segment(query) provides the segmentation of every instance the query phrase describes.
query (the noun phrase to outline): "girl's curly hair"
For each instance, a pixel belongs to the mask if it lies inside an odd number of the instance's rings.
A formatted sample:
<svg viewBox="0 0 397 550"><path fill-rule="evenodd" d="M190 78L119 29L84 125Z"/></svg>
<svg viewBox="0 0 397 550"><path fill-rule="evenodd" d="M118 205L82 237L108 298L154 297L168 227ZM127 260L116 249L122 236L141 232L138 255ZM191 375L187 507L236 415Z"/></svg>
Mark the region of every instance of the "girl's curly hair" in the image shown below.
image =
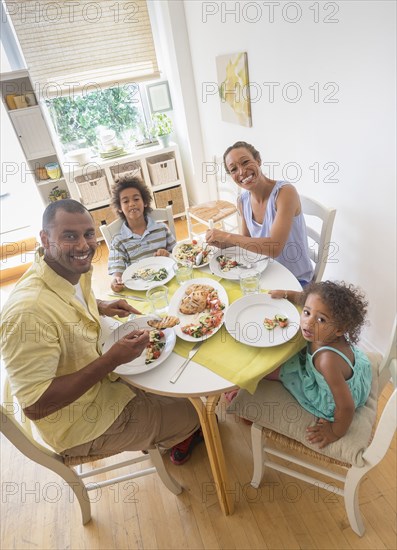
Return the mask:
<svg viewBox="0 0 397 550"><path fill-rule="evenodd" d="M331 282L333 281L327 281L309 284L304 289L302 293L302 305L304 304L309 294L317 294L321 299L329 308L334 321L338 323L344 331L346 338L352 343L357 343L362 328L365 323L368 303L362 290L342 281Z"/></svg>
<svg viewBox="0 0 397 550"><path fill-rule="evenodd" d="M120 176L115 180L115 184L112 188L112 196L111 205L112 207L119 217L126 221L126 218L121 208L120 194L124 189L133 188L139 191L142 197L144 204L146 205L144 209L144 216L146 220L148 215L152 210L151 204L152 202L152 197L149 190L140 178L128 173L124 175Z"/></svg>

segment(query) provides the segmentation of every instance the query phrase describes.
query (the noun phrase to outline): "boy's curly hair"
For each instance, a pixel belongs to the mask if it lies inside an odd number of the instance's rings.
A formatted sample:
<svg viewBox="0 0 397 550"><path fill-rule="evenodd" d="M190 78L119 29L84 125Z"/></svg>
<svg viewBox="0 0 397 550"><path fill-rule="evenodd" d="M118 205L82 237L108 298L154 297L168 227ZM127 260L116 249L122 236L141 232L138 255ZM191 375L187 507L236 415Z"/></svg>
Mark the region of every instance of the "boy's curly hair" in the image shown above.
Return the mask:
<svg viewBox="0 0 397 550"><path fill-rule="evenodd" d="M146 220L148 215L152 210L151 204L152 202L152 197L148 188L139 177L135 176L130 173L126 173L125 175L121 175L115 180L115 184L112 188L112 194L111 205L112 207L119 217L126 221L126 218L121 208L120 195L121 191L129 188L133 188L139 191L142 197L144 204L146 205L144 209L144 216Z"/></svg>
<svg viewBox="0 0 397 550"><path fill-rule="evenodd" d="M368 303L362 290L354 286L343 281L332 282L328 281L308 284L304 289L302 295L302 305L304 304L309 294L317 294L328 307L334 320L340 324L343 329L348 340L352 343L357 343L362 328L365 323Z"/></svg>

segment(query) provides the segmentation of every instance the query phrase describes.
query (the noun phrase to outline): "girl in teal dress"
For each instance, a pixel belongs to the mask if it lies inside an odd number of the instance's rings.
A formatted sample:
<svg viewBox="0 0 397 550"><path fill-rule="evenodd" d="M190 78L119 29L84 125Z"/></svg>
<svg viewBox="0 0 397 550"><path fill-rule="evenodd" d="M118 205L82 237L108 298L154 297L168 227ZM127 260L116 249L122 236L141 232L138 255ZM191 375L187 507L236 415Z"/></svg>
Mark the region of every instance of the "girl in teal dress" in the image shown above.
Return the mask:
<svg viewBox="0 0 397 550"><path fill-rule="evenodd" d="M370 392L372 377L371 365L363 351L353 345L357 342L362 327L365 321L368 305L359 289L345 283L327 282L312 283L301 292L274 290L269 292L273 298L287 298L295 304L304 304L300 322L301 332L307 343L306 348L290 359L267 378L280 380L301 405L305 409L317 417L316 425L307 427L307 438L310 443L318 443L320 449L337 440L346 433L352 421L355 409L365 404Z"/></svg>

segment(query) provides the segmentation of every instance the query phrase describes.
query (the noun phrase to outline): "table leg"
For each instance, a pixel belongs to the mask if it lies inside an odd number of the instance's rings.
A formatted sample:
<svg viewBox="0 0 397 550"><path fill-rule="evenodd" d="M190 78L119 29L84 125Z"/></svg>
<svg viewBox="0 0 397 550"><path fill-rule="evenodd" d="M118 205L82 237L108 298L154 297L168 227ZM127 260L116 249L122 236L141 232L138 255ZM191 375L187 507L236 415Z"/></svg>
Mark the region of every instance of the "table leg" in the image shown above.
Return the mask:
<svg viewBox="0 0 397 550"><path fill-rule="evenodd" d="M209 396L204 403L199 397L189 398L198 413L206 445L208 455L218 498L221 508L225 515L231 515L234 510L234 503L230 493L227 492L228 478L223 450L219 430L215 413L215 409L221 395Z"/></svg>

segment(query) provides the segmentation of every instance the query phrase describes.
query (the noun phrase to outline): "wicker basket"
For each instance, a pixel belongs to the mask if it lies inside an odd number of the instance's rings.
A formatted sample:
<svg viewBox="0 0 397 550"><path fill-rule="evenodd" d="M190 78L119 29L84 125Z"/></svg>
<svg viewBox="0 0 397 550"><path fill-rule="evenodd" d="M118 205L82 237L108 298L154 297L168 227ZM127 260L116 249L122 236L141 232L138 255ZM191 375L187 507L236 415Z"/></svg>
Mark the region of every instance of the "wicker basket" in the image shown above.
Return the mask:
<svg viewBox="0 0 397 550"><path fill-rule="evenodd" d="M140 161L133 161L125 163L119 164L117 163L110 167L111 172L114 180L118 178L139 177L137 178L143 179L142 174Z"/></svg>
<svg viewBox="0 0 397 550"><path fill-rule="evenodd" d="M94 220L95 226L96 235L97 239L102 238L102 235L99 229L99 226L104 224L108 225L113 221L117 219L117 216L111 207L100 208L95 210L91 210L90 212Z"/></svg>
<svg viewBox="0 0 397 550"><path fill-rule="evenodd" d="M95 172L90 174L79 176L75 178L83 204L88 205L103 201L110 199L110 194L106 176L103 170L98 170Z"/></svg>
<svg viewBox="0 0 397 550"><path fill-rule="evenodd" d="M178 180L178 176L175 159L171 154L164 154L162 155L154 156L147 160L148 169L149 171L152 183L154 186L164 184L176 182Z"/></svg>
<svg viewBox="0 0 397 550"><path fill-rule="evenodd" d="M173 215L185 213L185 208L181 186L177 186L172 188L161 191L154 192L154 196L155 202L157 208L165 208L167 205L172 203Z"/></svg>

